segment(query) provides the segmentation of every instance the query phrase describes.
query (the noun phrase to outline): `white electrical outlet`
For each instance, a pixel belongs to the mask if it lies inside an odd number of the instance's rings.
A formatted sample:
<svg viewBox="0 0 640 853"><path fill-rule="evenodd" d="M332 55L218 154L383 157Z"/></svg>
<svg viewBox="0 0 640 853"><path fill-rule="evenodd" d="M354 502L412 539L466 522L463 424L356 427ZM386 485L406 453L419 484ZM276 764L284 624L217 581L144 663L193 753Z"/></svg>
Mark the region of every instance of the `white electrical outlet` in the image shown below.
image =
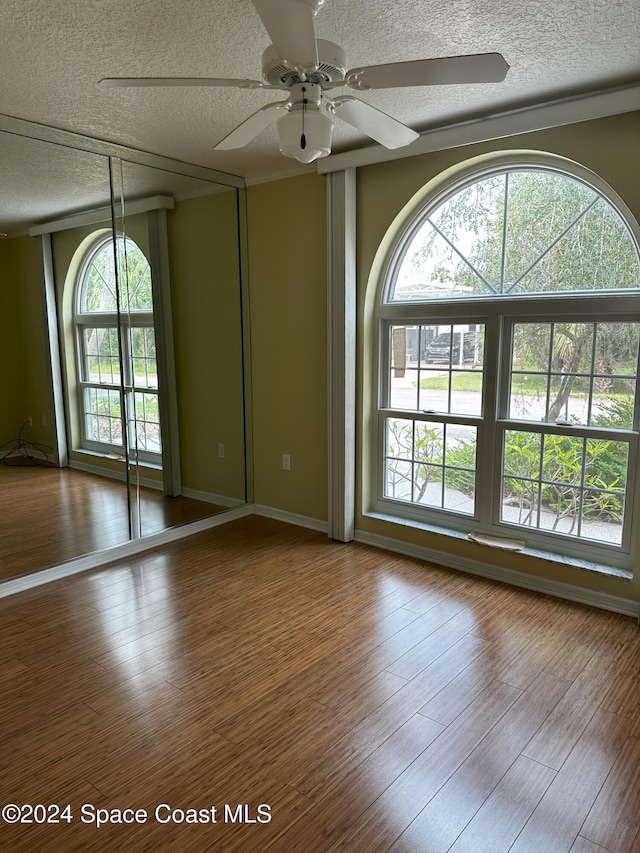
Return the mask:
<svg viewBox="0 0 640 853"><path fill-rule="evenodd" d="M220 458L224 458L225 456L225 447L224 443L219 443L218 446L218 457Z"/></svg>
<svg viewBox="0 0 640 853"><path fill-rule="evenodd" d="M30 414L26 419L29 426L32 426L33 422L32 416Z"/></svg>
<svg viewBox="0 0 640 853"><path fill-rule="evenodd" d="M291 459L290 454L283 454L282 457L282 466L283 470L291 470Z"/></svg>
<svg viewBox="0 0 640 853"><path fill-rule="evenodd" d="M47 415L42 413L41 420L43 426L47 426Z"/></svg>

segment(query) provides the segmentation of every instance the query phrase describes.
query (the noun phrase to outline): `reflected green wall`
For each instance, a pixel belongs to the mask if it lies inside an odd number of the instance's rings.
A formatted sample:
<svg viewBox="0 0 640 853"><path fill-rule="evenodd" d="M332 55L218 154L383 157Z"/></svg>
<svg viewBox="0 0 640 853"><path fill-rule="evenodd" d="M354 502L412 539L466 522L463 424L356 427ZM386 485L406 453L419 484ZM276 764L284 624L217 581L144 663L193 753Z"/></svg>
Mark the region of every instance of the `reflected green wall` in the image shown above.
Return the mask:
<svg viewBox="0 0 640 853"><path fill-rule="evenodd" d="M0 314L0 363L2 367L2 379L0 383L0 443L16 438L23 422L30 414L34 426L23 428L22 439L51 445L51 422L50 399L47 379L48 349L37 239L26 236L0 241L0 295L2 307Z"/></svg>
<svg viewBox="0 0 640 853"><path fill-rule="evenodd" d="M238 226L235 191L227 191L176 202L175 209L168 211L168 230L182 475L183 488L231 498L240 501L245 501L244 439L241 316L238 257ZM224 444L224 459L218 456L218 444Z"/></svg>
<svg viewBox="0 0 640 853"><path fill-rule="evenodd" d="M247 192L249 248L249 262L255 503L320 520L327 520L327 331L325 178L312 174L250 187ZM291 471L282 469L282 454L291 456Z"/></svg>
<svg viewBox="0 0 640 853"><path fill-rule="evenodd" d="M20 285L15 276L13 260L13 246L14 240L0 239L0 303L2 307L0 315L0 445L16 437L26 412L26 404L23 399L22 370L24 343L21 332L20 315Z"/></svg>
<svg viewBox="0 0 640 853"><path fill-rule="evenodd" d="M372 360L374 292L377 283L369 278L376 251L397 214L418 190L444 170L475 156L492 151L523 149L543 150L572 159L593 170L615 189L640 221L640 182L637 177L638 152L640 148L640 113L631 113L507 138L364 167L357 172L358 357L359 416L357 517L356 526L359 530L445 553L450 556L490 563L494 565L631 599L640 600L640 575L631 581L601 575L522 555L514 555L366 516L371 485L371 449L369 431L362 425L372 417L373 373L375 367Z"/></svg>
<svg viewBox="0 0 640 853"><path fill-rule="evenodd" d="M175 202L175 209L167 211L167 224L177 389L182 485L184 491L194 497L219 496L236 501L245 500L244 437L242 371L242 348L238 261L238 228L235 190ZM53 235L54 268L59 317L71 316L73 288L78 270L76 253L85 240L106 228L101 224L58 232ZM146 213L126 218L126 232L149 257L149 239ZM63 337L63 358L67 366L67 383L75 385L75 341L72 325L66 324ZM90 464L115 470L121 469L121 463L93 455ZM68 414L74 436L80 438L78 411L73 407ZM86 459L86 455L70 449L70 459ZM159 474L147 468L144 477L158 480ZM218 444L224 444L224 458L218 456Z"/></svg>

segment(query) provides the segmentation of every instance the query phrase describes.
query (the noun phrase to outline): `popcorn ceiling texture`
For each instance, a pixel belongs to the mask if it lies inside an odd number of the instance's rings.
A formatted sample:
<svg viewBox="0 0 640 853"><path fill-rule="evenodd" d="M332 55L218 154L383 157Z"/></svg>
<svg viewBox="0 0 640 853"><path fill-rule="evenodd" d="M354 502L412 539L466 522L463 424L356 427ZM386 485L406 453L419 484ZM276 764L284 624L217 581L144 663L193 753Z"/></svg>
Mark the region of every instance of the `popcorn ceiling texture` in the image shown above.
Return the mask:
<svg viewBox="0 0 640 853"><path fill-rule="evenodd" d="M0 52L0 113L72 130L254 179L285 170L274 128L265 131L243 151L213 152L213 145L255 110L281 96L279 92L221 89L100 90L96 84L104 76L222 76L260 78L262 52L270 43L250 0L112 0L107 4L99 0L3 0L0 9L2 48ZM526 104L579 91L603 88L640 78L640 5L637 0L517 0L505 4L504 0L367 0L328 0L316 19L316 35L337 42L346 50L349 67L435 56L494 51L502 53L512 68L503 84L420 88L363 93L360 97L418 130L520 104ZM334 151L359 146L367 141L353 128L339 121L334 138Z"/></svg>

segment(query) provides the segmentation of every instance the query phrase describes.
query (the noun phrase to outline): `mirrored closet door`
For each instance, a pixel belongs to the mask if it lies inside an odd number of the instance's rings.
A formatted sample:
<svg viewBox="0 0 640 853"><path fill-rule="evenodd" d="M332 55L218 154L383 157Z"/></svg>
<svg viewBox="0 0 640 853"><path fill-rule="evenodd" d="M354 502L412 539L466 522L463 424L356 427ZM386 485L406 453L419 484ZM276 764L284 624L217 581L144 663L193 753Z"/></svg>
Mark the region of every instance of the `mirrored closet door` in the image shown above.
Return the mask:
<svg viewBox="0 0 640 853"><path fill-rule="evenodd" d="M172 168L167 170L0 129L0 285L4 309L0 314L0 445L0 582L72 560L222 512L246 502L243 346L238 201L238 189Z"/></svg>

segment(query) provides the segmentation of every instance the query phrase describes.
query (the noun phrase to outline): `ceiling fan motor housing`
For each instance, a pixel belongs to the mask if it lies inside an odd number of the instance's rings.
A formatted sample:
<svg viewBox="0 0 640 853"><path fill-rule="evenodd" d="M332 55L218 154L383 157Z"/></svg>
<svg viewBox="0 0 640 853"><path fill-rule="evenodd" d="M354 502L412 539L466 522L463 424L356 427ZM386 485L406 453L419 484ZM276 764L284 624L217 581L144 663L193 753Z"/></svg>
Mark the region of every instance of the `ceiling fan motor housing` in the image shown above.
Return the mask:
<svg viewBox="0 0 640 853"><path fill-rule="evenodd" d="M306 81L319 84L340 82L344 80L347 68L346 63L346 54L340 46L323 39L317 39L318 61L318 70L306 72ZM270 85L279 86L288 86L302 81L298 71L290 66L278 53L272 44L263 52L262 63L262 76Z"/></svg>

